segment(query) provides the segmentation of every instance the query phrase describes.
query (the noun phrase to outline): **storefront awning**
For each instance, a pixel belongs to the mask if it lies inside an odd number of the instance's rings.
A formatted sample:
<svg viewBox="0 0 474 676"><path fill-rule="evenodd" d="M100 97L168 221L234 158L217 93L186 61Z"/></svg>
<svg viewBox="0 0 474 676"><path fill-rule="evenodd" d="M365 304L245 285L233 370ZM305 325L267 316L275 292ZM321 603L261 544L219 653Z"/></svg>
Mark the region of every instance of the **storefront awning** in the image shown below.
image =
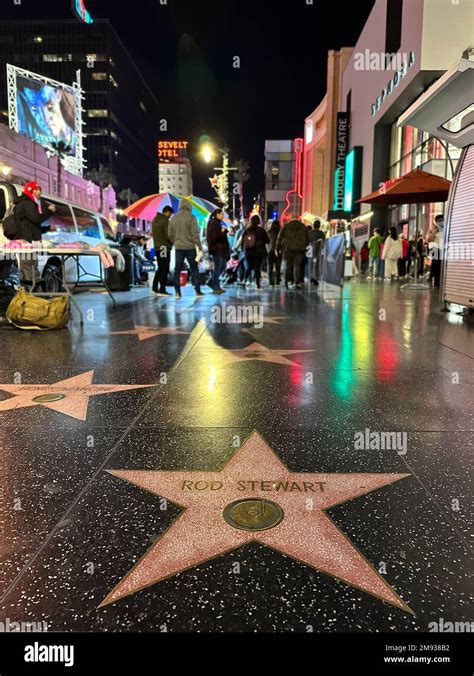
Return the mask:
<svg viewBox="0 0 474 676"><path fill-rule="evenodd" d="M445 179L421 170L422 169L416 169L400 178L387 181L376 191L357 200L357 203L369 203L376 206L384 206L402 204L417 204L441 202L447 201L451 182Z"/></svg>

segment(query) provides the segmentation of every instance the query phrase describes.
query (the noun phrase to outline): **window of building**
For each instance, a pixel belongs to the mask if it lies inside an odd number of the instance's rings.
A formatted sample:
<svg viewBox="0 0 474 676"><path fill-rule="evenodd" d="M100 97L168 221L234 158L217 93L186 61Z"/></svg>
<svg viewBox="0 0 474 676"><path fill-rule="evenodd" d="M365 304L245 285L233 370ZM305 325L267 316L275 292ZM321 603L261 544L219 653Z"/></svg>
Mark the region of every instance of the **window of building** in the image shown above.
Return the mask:
<svg viewBox="0 0 474 676"><path fill-rule="evenodd" d="M402 26L403 4L403 0L387 0L387 5L385 41L385 53L391 55L396 53L399 51L401 44ZM386 63L386 68L390 67L390 63Z"/></svg>
<svg viewBox="0 0 474 676"><path fill-rule="evenodd" d="M43 62L69 62L73 60L72 58L72 54L65 54L61 55L53 54L43 54Z"/></svg>
<svg viewBox="0 0 474 676"><path fill-rule="evenodd" d="M93 238L100 239L100 230L98 224L94 215L84 210L74 207L73 208L74 214L76 219L79 235Z"/></svg>
<svg viewBox="0 0 474 676"><path fill-rule="evenodd" d="M92 109L87 111L88 117L93 118L104 118L108 117L108 115L109 111L105 109Z"/></svg>
<svg viewBox="0 0 474 676"><path fill-rule="evenodd" d="M107 74L103 72L96 72L92 73L92 79L98 81L103 81L107 80Z"/></svg>
<svg viewBox="0 0 474 676"><path fill-rule="evenodd" d="M35 36L34 39L34 43L36 43L38 44L43 42L43 38L40 36Z"/></svg>
<svg viewBox="0 0 474 676"><path fill-rule="evenodd" d="M118 88L118 84L114 77L111 75L109 75L109 80L111 84L112 84L114 88Z"/></svg>
<svg viewBox="0 0 474 676"><path fill-rule="evenodd" d="M111 132L110 130L110 133L111 137L118 141L119 139L118 135L112 130Z"/></svg>
<svg viewBox="0 0 474 676"><path fill-rule="evenodd" d="M96 62L105 62L107 61L107 57L103 54L87 54L85 60L91 62L91 61Z"/></svg>
<svg viewBox="0 0 474 676"><path fill-rule="evenodd" d="M140 107L146 114L147 110L145 104L140 100Z"/></svg>

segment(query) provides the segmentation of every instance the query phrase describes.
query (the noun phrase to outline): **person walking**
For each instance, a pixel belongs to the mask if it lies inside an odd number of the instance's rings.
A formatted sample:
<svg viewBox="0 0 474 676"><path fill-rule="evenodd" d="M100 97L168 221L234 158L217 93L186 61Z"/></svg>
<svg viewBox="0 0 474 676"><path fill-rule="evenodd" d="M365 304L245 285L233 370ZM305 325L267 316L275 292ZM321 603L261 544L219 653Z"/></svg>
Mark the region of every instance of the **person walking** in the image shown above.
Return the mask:
<svg viewBox="0 0 474 676"><path fill-rule="evenodd" d="M374 231L372 236L369 240L368 246L369 248L369 274L367 279L371 279L373 278L378 279L380 275L381 262L380 258L381 254L381 247L383 240L380 234L380 231L377 227Z"/></svg>
<svg viewBox="0 0 474 676"><path fill-rule="evenodd" d="M47 205L41 198L42 192L41 186L35 181L30 181L24 187L22 195L15 200L15 207L14 214L18 229L16 239L20 239L30 243L42 241L42 232L50 229L41 225L50 218L52 214L56 212L56 206L51 204ZM26 285L32 285L33 276L39 278L40 274L35 260L23 260L20 266L20 275L22 283Z"/></svg>
<svg viewBox="0 0 474 676"><path fill-rule="evenodd" d="M436 289L440 289L443 251L444 243L444 216L438 215L435 219L434 225L428 233L427 240L431 262L429 281L430 285L433 281Z"/></svg>
<svg viewBox="0 0 474 676"><path fill-rule="evenodd" d="M402 255L398 261L398 275L400 279L405 279L407 275L409 250L409 245L408 241L402 233L401 237L402 251Z"/></svg>
<svg viewBox="0 0 474 676"><path fill-rule="evenodd" d="M325 243L326 236L321 227L321 222L315 219L312 230L309 233L309 240L312 247L312 262L310 274L310 278L312 283L317 286L319 285L319 280L321 276L321 261Z"/></svg>
<svg viewBox="0 0 474 676"><path fill-rule="evenodd" d="M225 293L220 284L220 279L225 270L230 251L226 228L223 226L224 212L222 209L216 209L210 216L206 234L209 255L212 257L214 268L212 278L212 286L214 294L219 295Z"/></svg>
<svg viewBox="0 0 474 676"><path fill-rule="evenodd" d="M369 256L369 252L368 241L365 241L362 246L360 251L361 273L362 275L366 275L368 268Z"/></svg>
<svg viewBox="0 0 474 676"><path fill-rule="evenodd" d="M198 266L196 260L196 249L202 252L202 246L199 233L199 228L197 220L192 213L192 206L190 202L183 198L180 203L178 213L172 217L169 224L168 233L169 238L175 249L175 265L174 282L177 299L181 298L180 277L185 261L188 263L191 272L192 282L197 296L203 296L199 282L199 275Z"/></svg>
<svg viewBox="0 0 474 676"><path fill-rule="evenodd" d="M262 266L266 253L266 246L270 241L268 234L261 226L260 218L257 214L251 217L249 225L242 235L242 242L245 258L245 262L246 266L244 280L244 288L253 270L255 276L256 288L261 289L261 272Z"/></svg>
<svg viewBox="0 0 474 676"><path fill-rule="evenodd" d="M288 289L290 280L292 274L295 289L301 289L301 265L303 257L305 256L309 245L309 234L305 225L294 215L290 221L282 228L277 241L277 247L283 251L283 256L285 263L285 285Z"/></svg>
<svg viewBox="0 0 474 676"><path fill-rule="evenodd" d="M282 254L280 250L278 250L277 245L278 237L281 230L281 226L279 220L274 220L272 223L268 233L270 242L267 246L268 260L268 269L269 283L271 287L281 285L281 274Z"/></svg>
<svg viewBox="0 0 474 676"><path fill-rule="evenodd" d="M398 277L398 262L401 257L402 259L403 251L401 240L399 239L397 230L395 227L391 227L389 235L385 241L383 252L383 259L385 262L385 279L390 280Z"/></svg>
<svg viewBox="0 0 474 676"><path fill-rule="evenodd" d="M175 210L170 206L166 206L161 213L157 213L152 223L152 233L158 268L155 274L152 287L153 291L160 296L167 296L171 295L166 291L166 285L170 267L170 257L172 246L168 233L169 227L169 221Z"/></svg>

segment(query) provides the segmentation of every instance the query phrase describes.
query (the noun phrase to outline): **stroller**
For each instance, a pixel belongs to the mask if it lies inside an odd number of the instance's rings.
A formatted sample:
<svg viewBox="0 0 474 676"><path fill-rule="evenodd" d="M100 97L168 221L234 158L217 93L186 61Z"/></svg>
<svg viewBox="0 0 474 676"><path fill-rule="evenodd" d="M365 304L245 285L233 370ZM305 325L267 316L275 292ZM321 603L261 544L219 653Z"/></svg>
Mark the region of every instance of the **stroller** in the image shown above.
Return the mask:
<svg viewBox="0 0 474 676"><path fill-rule="evenodd" d="M243 265L243 261L241 261L238 253L234 253L229 260L226 267L225 274L226 275L225 284L230 285L234 284L237 281L238 271L241 265Z"/></svg>

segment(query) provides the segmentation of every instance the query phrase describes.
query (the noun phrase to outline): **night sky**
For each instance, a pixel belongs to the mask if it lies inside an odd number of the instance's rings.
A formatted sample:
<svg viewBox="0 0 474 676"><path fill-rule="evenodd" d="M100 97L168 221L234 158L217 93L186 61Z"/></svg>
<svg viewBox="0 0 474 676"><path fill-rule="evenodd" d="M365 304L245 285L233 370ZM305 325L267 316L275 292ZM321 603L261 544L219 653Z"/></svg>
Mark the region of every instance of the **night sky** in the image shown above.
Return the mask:
<svg viewBox="0 0 474 676"><path fill-rule="evenodd" d="M293 138L303 133L304 118L316 107L326 92L327 50L354 45L375 1L314 0L314 6L308 6L305 0L224 0L168 0L168 5L161 5L159 0L84 0L88 11L96 18L109 18L145 76L161 105L162 116L170 121L168 137L190 140L196 194L212 197L208 178L209 167L204 168L197 156L197 141L202 134L208 134L217 144L230 146L232 159L245 158L251 165L251 180L248 185L248 196L252 197L262 189L264 141L268 138ZM13 6L13 0L2 0L0 16L7 18L72 18L71 0L22 0L22 6ZM241 57L241 69L233 69L233 56Z"/></svg>

